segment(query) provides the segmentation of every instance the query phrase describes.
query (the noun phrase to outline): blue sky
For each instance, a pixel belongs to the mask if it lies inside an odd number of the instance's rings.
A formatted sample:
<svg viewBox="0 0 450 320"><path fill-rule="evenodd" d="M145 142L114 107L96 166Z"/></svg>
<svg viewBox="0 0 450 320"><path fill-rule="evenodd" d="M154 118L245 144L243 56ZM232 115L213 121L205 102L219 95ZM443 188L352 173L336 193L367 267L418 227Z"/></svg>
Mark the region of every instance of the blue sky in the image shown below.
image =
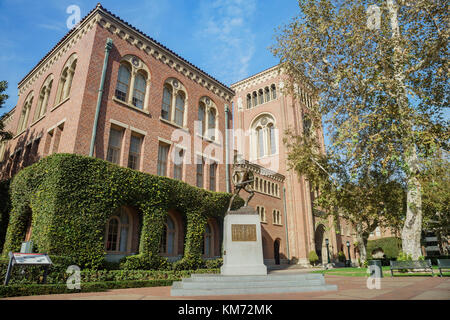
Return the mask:
<svg viewBox="0 0 450 320"><path fill-rule="evenodd" d="M298 12L297 0L177 0L115 1L100 1L104 7L147 34L184 58L227 85L277 64L277 60L268 49L274 42L275 28L289 22ZM29 0L0 0L0 80L7 80L9 84L7 93L10 97L6 102L5 107L0 110L0 114L9 111L17 103L17 84L68 31L66 24L70 14L65 11L71 5L79 5L82 18L95 7L98 1L52 0L33 1Z"/></svg>

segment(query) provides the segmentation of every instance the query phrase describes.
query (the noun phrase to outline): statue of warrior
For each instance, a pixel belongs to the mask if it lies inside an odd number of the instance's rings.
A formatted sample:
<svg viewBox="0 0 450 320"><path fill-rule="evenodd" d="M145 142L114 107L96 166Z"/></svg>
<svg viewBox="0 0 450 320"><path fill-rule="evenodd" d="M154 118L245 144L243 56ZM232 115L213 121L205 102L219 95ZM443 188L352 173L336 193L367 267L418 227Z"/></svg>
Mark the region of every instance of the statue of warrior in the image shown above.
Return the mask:
<svg viewBox="0 0 450 320"><path fill-rule="evenodd" d="M239 192L243 189L250 194L245 202L244 207L247 207L249 202L254 195L255 191L254 191L252 186L254 179L253 173L249 170L239 165L234 164L233 169L233 173L232 180L235 187L234 193L231 199L229 204L228 211L231 211L231 206L233 202L235 197L239 194Z"/></svg>

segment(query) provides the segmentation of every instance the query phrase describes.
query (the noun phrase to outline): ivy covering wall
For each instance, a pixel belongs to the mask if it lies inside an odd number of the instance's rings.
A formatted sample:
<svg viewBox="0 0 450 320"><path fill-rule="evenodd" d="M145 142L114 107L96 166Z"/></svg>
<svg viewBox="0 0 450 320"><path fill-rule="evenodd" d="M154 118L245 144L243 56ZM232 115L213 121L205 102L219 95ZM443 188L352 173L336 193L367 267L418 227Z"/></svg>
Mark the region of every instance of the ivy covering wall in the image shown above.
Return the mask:
<svg viewBox="0 0 450 320"><path fill-rule="evenodd" d="M180 268L195 267L201 260L201 245L208 217L220 220L224 217L231 194L206 191L177 180L148 174L118 166L99 159L71 154L56 154L43 159L39 162L20 171L13 179L10 186L11 206L10 218L3 253L19 250L25 235L28 220L32 214L32 240L37 251L67 257L76 264L88 268L97 268L102 265L105 256L104 241L104 232L107 221L121 206L129 206L135 208L142 222L140 235L139 254L125 258L121 263L124 269L160 269L169 262L159 255L160 242L164 220L170 209L175 209L184 217L186 227L184 257L175 264ZM243 205L242 198L234 201L233 209Z"/></svg>
<svg viewBox="0 0 450 320"><path fill-rule="evenodd" d="M5 181L0 181L0 251L1 253L3 247L9 220L10 202L9 190L10 180L3 180Z"/></svg>

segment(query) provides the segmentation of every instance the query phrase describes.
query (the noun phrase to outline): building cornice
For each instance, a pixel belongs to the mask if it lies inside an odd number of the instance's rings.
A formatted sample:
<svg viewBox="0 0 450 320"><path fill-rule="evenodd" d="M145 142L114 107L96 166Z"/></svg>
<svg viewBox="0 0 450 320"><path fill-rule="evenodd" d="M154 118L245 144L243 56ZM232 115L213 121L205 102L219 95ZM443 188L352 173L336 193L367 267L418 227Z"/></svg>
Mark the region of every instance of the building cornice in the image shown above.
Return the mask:
<svg viewBox="0 0 450 320"><path fill-rule="evenodd" d="M281 66L277 65L273 67L272 67L240 81L231 85L230 87L237 93L243 91L260 83L265 82L276 77L281 73L280 71L280 67Z"/></svg>
<svg viewBox="0 0 450 320"><path fill-rule="evenodd" d="M101 27L107 29L112 33L127 41L149 55L172 68L230 103L234 96L234 91L189 62L137 29L104 8L99 3L86 17L81 20L78 26L67 33L58 43L18 84L19 95L23 93L41 76L65 53L72 47L90 30L97 24Z"/></svg>
<svg viewBox="0 0 450 320"><path fill-rule="evenodd" d="M234 165L237 166L242 167L251 171L259 175L267 177L276 181L283 182L284 182L285 178L285 176L279 173L272 171L261 166L257 164L247 161L249 160L244 160Z"/></svg>

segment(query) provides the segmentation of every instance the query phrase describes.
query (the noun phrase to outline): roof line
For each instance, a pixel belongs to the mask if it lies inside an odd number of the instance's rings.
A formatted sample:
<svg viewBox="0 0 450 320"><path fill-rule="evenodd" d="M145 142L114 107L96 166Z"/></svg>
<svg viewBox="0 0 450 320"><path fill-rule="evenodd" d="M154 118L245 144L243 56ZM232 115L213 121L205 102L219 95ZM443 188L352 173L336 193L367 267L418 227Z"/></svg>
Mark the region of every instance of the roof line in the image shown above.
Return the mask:
<svg viewBox="0 0 450 320"><path fill-rule="evenodd" d="M247 77L232 84L229 86L231 87L235 86L253 77L255 77L263 73L280 66L280 64L278 64L271 67L265 69L259 72Z"/></svg>

